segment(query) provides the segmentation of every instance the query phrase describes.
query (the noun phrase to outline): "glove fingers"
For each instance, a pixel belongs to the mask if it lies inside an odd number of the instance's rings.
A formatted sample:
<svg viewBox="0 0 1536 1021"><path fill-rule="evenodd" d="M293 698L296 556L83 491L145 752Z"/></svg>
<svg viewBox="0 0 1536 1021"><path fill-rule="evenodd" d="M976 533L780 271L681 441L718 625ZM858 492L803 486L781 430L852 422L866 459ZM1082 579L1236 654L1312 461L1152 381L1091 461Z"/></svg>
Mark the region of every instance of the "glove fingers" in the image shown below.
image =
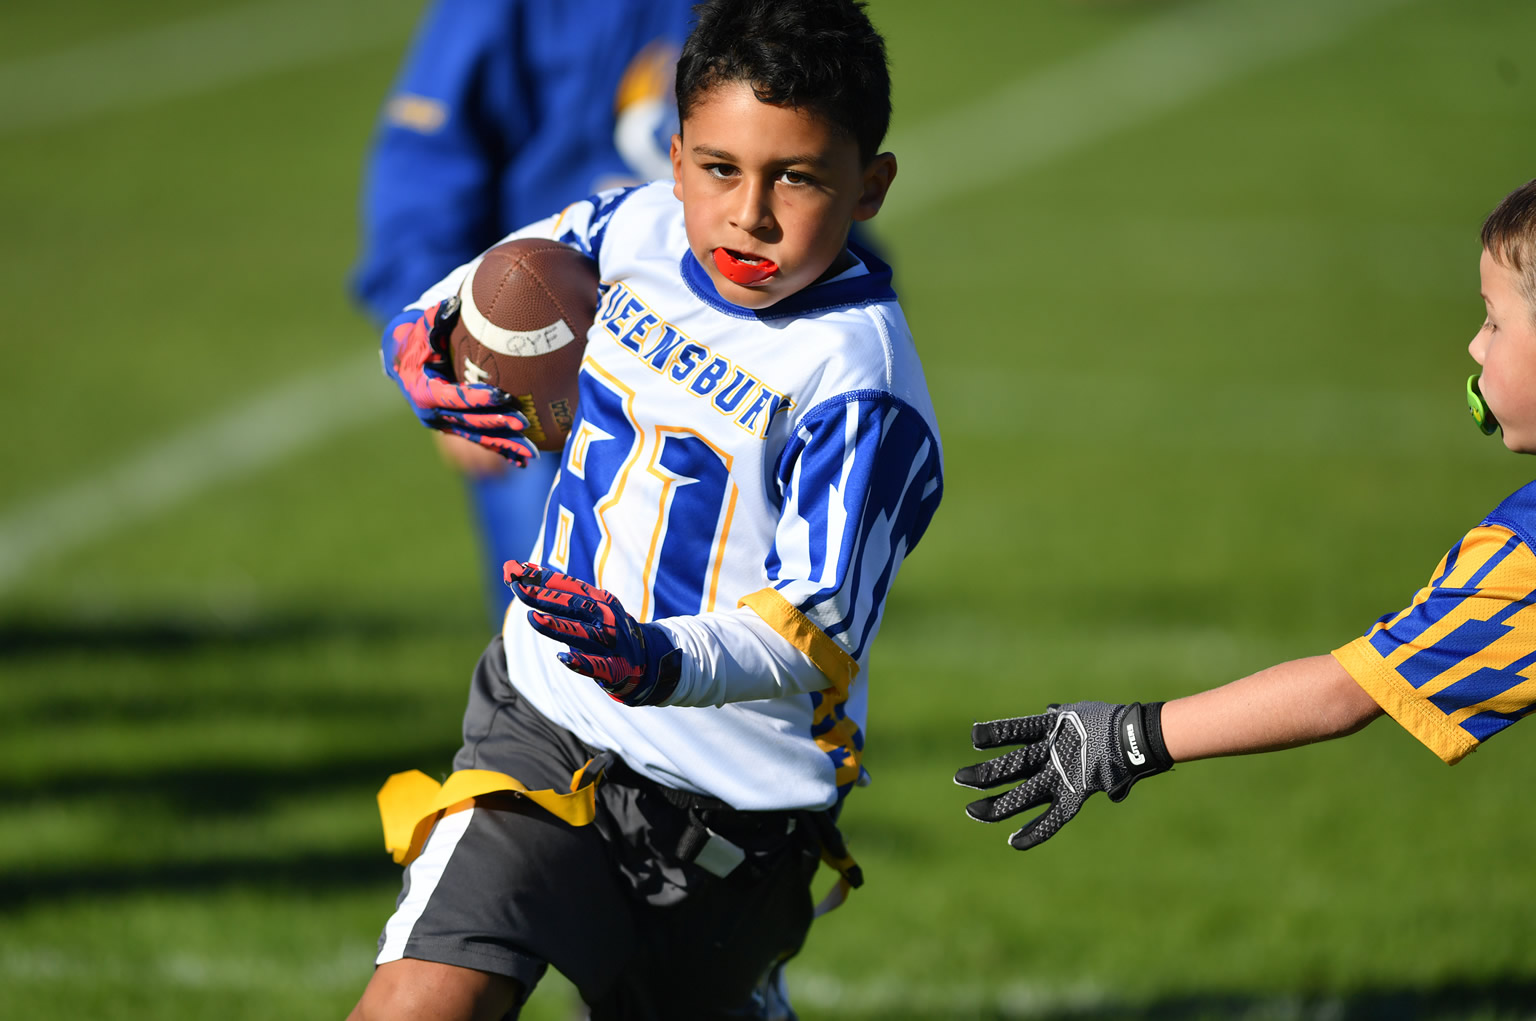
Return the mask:
<svg viewBox="0 0 1536 1021"><path fill-rule="evenodd" d="M514 560L506 560L503 565L504 582L514 590L525 601L548 589L553 579L567 577L558 572L531 561L525 562Z"/></svg>
<svg viewBox="0 0 1536 1021"><path fill-rule="evenodd" d="M1047 735L1050 725L1049 713L1035 716L995 720L973 724L972 742L975 749L985 749L1010 744L1036 741Z"/></svg>
<svg viewBox="0 0 1536 1021"><path fill-rule="evenodd" d="M525 562L514 560L506 560L503 565L504 583L510 586L520 583L542 584L547 577L554 573L533 562Z"/></svg>
<svg viewBox="0 0 1536 1021"><path fill-rule="evenodd" d="M1077 814L1082 802L1075 799L1071 801L1060 800L1055 803L1045 812L1035 817L1010 836L1008 844L1018 850L1027 850L1049 839Z"/></svg>
<svg viewBox="0 0 1536 1021"><path fill-rule="evenodd" d="M511 438L487 437L480 444L505 458L519 468L524 468L532 461L539 458L538 450L520 439Z"/></svg>
<svg viewBox="0 0 1536 1021"><path fill-rule="evenodd" d="M528 428L527 418L515 411L475 412L463 412L439 410L436 417L439 422L474 432L496 437L521 439Z"/></svg>
<svg viewBox="0 0 1536 1021"><path fill-rule="evenodd" d="M453 411L477 411L496 408L510 408L515 411L518 405L515 399L504 391L488 384L458 384L424 365L420 377L410 381L410 396L417 405L426 408Z"/></svg>
<svg viewBox="0 0 1536 1021"><path fill-rule="evenodd" d="M588 623L531 609L527 615L531 626L541 634L565 644L574 650L604 657L613 650L611 641L605 641L606 636L601 630Z"/></svg>
<svg viewBox="0 0 1536 1021"><path fill-rule="evenodd" d="M521 440L486 435L482 433L451 427L443 427L441 431L467 440L493 452L513 463L518 468L525 468L530 461L538 457L537 450Z"/></svg>
<svg viewBox="0 0 1536 1021"><path fill-rule="evenodd" d="M1048 757L1049 749L1044 742L1036 742L996 758L960 769L955 775L955 782L960 785L980 789L990 788L1003 783L1016 782L1037 773Z"/></svg>
<svg viewBox="0 0 1536 1021"><path fill-rule="evenodd" d="M594 601L570 593L553 590L545 586L529 584L524 582L515 582L512 587L517 598L535 611L545 614L564 618L577 622L596 631L604 628L604 620Z"/></svg>
<svg viewBox="0 0 1536 1021"><path fill-rule="evenodd" d="M617 620L612 608L617 603L612 594L603 589L597 588L575 577L558 572L547 572L542 582L545 587L553 591L581 597L593 604L594 611L600 613L604 622L612 626Z"/></svg>
<svg viewBox="0 0 1536 1021"><path fill-rule="evenodd" d="M633 664L615 657L592 655L577 651L558 654L558 658L570 669L594 680L617 697L632 689L639 673Z"/></svg>
<svg viewBox="0 0 1536 1021"><path fill-rule="evenodd" d="M514 587L520 591L519 598L529 605L542 610L576 619L592 626L595 632L601 632L608 648L612 649L618 644L619 620L615 613L611 598L605 600L586 594L592 592L607 595L566 576L556 575L554 579L535 589L521 582ZM563 582L568 584L556 587Z"/></svg>
<svg viewBox="0 0 1536 1021"><path fill-rule="evenodd" d="M509 585L515 582L535 584L554 591L575 594L606 606L617 603L612 594L603 589L595 587L570 575L543 567L535 563L510 560L504 563L504 578Z"/></svg>
<svg viewBox="0 0 1536 1021"><path fill-rule="evenodd" d="M1051 801L1056 792L1046 776L1036 775L1025 782L1001 794L977 800L967 805L966 812L972 818L982 822L996 822Z"/></svg>
<svg viewBox="0 0 1536 1021"><path fill-rule="evenodd" d="M554 588L549 584L534 584L516 580L512 587L520 600L534 609L550 614L576 620L597 630L605 630L611 635L615 633L613 613L605 604L577 592Z"/></svg>

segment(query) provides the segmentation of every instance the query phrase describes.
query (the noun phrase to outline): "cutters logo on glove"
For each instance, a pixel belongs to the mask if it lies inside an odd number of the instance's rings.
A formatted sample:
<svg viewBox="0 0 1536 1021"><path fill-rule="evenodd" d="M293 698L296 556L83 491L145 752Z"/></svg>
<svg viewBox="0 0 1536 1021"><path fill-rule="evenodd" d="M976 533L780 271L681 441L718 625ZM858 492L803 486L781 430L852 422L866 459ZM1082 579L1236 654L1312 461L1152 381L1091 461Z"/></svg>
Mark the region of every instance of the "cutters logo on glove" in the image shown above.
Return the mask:
<svg viewBox="0 0 1536 1021"><path fill-rule="evenodd" d="M1127 756L1130 762L1135 765L1141 765L1145 763L1145 756L1141 753L1137 740L1135 727L1132 723L1126 722L1123 727L1126 744Z"/></svg>

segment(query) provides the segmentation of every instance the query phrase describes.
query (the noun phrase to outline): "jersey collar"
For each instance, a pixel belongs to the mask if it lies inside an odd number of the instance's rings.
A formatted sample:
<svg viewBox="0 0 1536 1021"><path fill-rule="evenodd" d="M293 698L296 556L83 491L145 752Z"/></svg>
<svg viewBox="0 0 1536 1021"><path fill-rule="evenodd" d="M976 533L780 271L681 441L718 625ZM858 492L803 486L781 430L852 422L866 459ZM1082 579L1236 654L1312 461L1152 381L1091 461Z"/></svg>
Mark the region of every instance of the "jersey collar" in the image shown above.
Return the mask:
<svg viewBox="0 0 1536 1021"><path fill-rule="evenodd" d="M866 272L850 271L829 281L809 287L762 309L749 309L726 300L719 293L709 275L689 249L683 252L680 265L682 278L694 296L717 311L737 318L770 321L806 315L842 307L895 300L896 296L891 284L892 272L890 267L861 246L851 241L848 246Z"/></svg>

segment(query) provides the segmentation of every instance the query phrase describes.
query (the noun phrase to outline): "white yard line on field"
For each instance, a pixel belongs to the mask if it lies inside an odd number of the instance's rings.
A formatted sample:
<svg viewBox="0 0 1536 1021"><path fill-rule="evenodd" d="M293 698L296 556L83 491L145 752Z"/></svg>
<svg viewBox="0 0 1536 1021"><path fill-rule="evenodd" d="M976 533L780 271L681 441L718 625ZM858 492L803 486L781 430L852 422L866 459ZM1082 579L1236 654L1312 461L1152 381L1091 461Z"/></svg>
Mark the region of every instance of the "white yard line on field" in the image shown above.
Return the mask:
<svg viewBox="0 0 1536 1021"><path fill-rule="evenodd" d="M945 198L997 183L1080 150L1117 132L1137 126L1245 76L1339 40L1363 22L1414 0L1210 0L1177 8L1105 44L1011 84L985 98L901 135L890 147L899 159L898 191L886 220L914 213Z"/></svg>
<svg viewBox="0 0 1536 1021"><path fill-rule="evenodd" d="M1413 0L1211 0L1172 10L1121 36L899 135L890 144L902 159L899 198L884 218L911 217L948 198L1060 159L1256 71L1338 40L1363 22ZM0 593L14 587L40 563L174 506L215 483L249 473L347 428L358 427L386 413L395 397L371 360L353 356L252 399L231 412L194 425L135 456L58 490L33 497L0 514ZM387 19L353 19L351 5L282 2L255 6L0 66L0 97L27 97L27 103L0 102L0 131L187 94L290 67L358 43ZM345 44L330 37L352 33Z"/></svg>
<svg viewBox="0 0 1536 1021"><path fill-rule="evenodd" d="M389 43L403 42L417 4L406 0L375 0L367 5L338 0L271 0L76 45L70 48L0 63L0 135L207 92L213 89Z"/></svg>
<svg viewBox="0 0 1536 1021"><path fill-rule="evenodd" d="M317 439L384 414L396 401L389 383L381 375L377 354L358 355L265 392L233 410L184 430L114 466L16 506L0 517L0 592L20 582L34 564L156 515L218 482L242 477L315 444Z"/></svg>

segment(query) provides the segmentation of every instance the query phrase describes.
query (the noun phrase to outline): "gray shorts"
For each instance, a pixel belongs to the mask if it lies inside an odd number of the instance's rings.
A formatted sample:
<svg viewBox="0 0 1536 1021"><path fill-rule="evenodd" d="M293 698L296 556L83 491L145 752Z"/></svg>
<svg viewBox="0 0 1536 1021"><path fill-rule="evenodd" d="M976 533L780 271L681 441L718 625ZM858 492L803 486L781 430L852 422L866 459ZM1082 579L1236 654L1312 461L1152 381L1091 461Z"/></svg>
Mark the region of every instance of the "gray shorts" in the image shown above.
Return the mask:
<svg viewBox="0 0 1536 1021"><path fill-rule="evenodd" d="M442 817L420 856L407 867L397 908L381 935L379 964L405 957L462 966L511 977L530 991L550 964L574 983L596 1019L756 1017L753 990L773 965L799 951L813 916L809 885L819 862L820 844L797 812L737 812L719 803L665 789L616 761L597 788L597 820L575 828L515 794L478 798L474 808ZM475 671L455 769L482 768L509 773L531 788L570 789L572 775L598 753L536 711L508 682L500 636L487 649ZM745 861L721 878L689 858L700 821L746 851Z"/></svg>

